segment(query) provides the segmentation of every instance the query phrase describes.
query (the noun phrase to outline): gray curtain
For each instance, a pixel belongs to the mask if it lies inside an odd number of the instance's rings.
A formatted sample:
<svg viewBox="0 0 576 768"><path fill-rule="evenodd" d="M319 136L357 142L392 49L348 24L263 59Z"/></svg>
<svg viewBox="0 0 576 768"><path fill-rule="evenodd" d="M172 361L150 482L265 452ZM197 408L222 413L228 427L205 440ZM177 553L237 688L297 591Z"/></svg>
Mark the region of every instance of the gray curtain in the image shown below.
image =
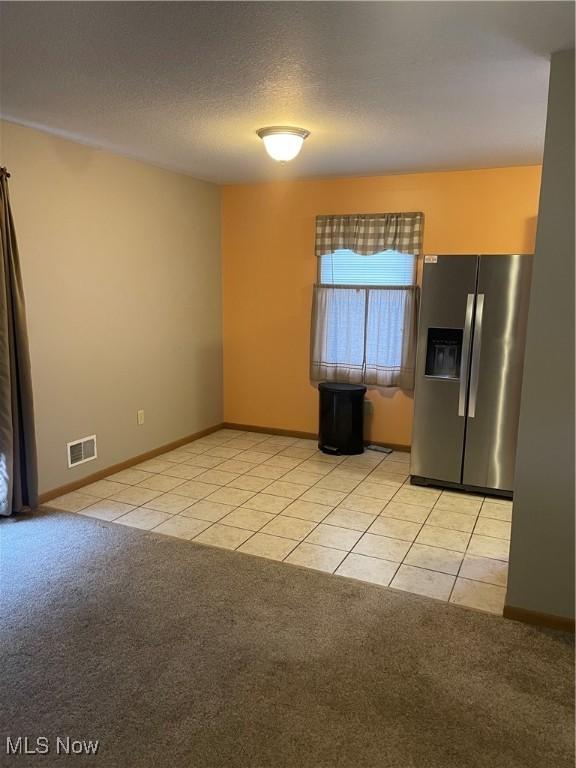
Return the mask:
<svg viewBox="0 0 576 768"><path fill-rule="evenodd" d="M0 168L0 407L0 514L5 516L21 511L26 507L34 508L37 503L37 470L31 377L25 315L25 306L17 245L8 192L8 173L5 168Z"/></svg>

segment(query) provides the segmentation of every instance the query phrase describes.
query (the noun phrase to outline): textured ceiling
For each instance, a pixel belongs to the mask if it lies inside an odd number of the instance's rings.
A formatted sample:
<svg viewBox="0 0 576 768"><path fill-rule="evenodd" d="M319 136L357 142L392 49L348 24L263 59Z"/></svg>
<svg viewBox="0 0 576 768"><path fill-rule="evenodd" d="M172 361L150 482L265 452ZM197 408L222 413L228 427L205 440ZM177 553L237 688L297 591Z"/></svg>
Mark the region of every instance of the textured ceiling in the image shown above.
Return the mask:
<svg viewBox="0 0 576 768"><path fill-rule="evenodd" d="M542 155L550 52L574 46L574 4L570 2L178 2L73 2L2 2L1 113L6 118L221 183L283 178L386 173L538 163ZM312 130L299 158L282 168L267 157L255 130L268 124L295 124Z"/></svg>

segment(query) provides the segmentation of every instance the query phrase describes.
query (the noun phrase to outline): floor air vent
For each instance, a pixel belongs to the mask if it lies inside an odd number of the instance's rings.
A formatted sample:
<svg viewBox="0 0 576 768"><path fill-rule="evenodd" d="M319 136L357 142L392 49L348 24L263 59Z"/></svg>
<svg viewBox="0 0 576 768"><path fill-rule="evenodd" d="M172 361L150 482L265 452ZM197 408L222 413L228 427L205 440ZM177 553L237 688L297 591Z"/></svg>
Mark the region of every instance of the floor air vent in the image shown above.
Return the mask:
<svg viewBox="0 0 576 768"><path fill-rule="evenodd" d="M67 444L68 458L68 468L94 459L97 457L96 434L76 441L71 442Z"/></svg>

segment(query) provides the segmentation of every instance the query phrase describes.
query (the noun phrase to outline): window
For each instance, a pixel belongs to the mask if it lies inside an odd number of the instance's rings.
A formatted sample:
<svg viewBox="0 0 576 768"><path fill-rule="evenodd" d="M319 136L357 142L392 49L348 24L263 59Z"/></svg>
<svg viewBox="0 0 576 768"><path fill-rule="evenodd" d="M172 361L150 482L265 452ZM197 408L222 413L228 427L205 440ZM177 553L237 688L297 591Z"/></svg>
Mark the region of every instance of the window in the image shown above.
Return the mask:
<svg viewBox="0 0 576 768"><path fill-rule="evenodd" d="M319 257L319 282L315 289L312 362L312 379L371 384L378 386L397 386L408 389L413 388L414 368L416 302L416 255L389 250L362 256L349 249L338 249Z"/></svg>

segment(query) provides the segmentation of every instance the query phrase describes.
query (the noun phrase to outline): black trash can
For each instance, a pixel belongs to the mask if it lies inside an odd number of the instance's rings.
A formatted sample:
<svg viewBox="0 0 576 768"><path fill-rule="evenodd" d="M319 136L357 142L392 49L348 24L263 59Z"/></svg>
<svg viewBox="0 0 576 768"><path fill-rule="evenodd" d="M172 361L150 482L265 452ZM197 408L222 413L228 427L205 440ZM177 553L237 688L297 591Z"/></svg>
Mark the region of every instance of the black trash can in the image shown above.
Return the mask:
<svg viewBox="0 0 576 768"><path fill-rule="evenodd" d="M318 385L319 395L319 442L318 446L321 451L328 454L342 454L347 455L364 453L363 430L363 404L366 387L360 385L344 384L323 382Z"/></svg>

